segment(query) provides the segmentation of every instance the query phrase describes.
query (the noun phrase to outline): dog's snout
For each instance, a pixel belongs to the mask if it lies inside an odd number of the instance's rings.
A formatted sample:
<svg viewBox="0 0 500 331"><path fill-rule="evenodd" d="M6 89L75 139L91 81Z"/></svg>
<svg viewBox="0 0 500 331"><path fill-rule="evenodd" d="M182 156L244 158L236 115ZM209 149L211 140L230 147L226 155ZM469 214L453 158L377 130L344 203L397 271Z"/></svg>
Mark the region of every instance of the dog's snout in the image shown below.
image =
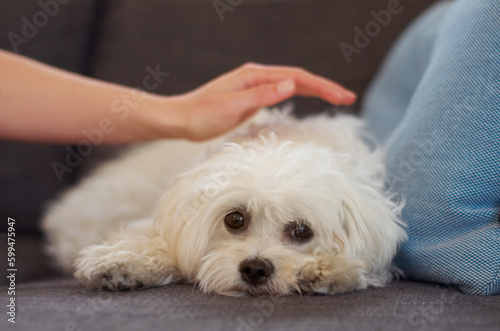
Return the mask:
<svg viewBox="0 0 500 331"><path fill-rule="evenodd" d="M241 278L246 282L253 285L264 284L272 274L274 270L274 266L270 261L266 259L257 258L253 258L242 261L239 268L239 272L241 273Z"/></svg>

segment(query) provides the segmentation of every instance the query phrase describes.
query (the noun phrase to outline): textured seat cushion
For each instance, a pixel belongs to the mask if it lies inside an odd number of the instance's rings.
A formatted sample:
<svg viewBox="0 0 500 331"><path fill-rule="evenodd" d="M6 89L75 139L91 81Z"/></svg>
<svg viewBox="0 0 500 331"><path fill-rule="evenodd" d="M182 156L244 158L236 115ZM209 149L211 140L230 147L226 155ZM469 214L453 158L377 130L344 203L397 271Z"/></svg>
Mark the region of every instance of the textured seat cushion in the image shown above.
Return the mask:
<svg viewBox="0 0 500 331"><path fill-rule="evenodd" d="M190 285L171 285L133 292L96 292L87 290L73 280L63 279L19 285L16 296L17 314L15 329L7 320L7 314L0 321L0 330L83 330L105 331L112 330L235 330L241 331L262 330L378 330L393 331L449 330L460 331L497 329L500 322L498 311L500 297L477 297L464 295L456 290L436 285L403 281L394 283L385 288L377 288L336 296L244 297L229 297L204 294ZM0 302L8 302L7 287L0 287Z"/></svg>
<svg viewBox="0 0 500 331"><path fill-rule="evenodd" d="M403 34L385 64L364 103L364 113L373 132L386 143L387 153L386 160L390 187L407 201L401 217L408 225L409 241L403 245L396 262L410 278L457 285L465 293L481 295L500 294L500 96L498 92L500 88L500 4L493 0L470 1L460 0L455 2L436 5Z"/></svg>

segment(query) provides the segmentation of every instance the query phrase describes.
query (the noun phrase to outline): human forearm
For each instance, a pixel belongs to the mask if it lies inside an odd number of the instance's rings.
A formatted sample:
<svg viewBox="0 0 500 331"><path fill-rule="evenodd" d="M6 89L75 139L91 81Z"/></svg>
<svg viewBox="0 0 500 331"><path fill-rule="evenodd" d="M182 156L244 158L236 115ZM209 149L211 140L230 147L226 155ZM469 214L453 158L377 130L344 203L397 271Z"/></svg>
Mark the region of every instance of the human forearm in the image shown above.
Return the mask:
<svg viewBox="0 0 500 331"><path fill-rule="evenodd" d="M192 92L176 96L160 96L140 90L101 81L66 72L20 56L0 51L0 138L44 142L67 143L77 143L88 138L89 132L97 133L99 143L107 144L136 142L164 138L179 138L193 140L205 140L227 132L255 113L259 108L273 105L295 95L318 97L334 104L350 105L355 101L355 95L338 84L320 76L315 75L300 68L283 66L268 66L249 63L216 78Z"/></svg>
<svg viewBox="0 0 500 331"><path fill-rule="evenodd" d="M103 143L122 143L152 139L160 137L176 137L178 133L178 116L173 108L173 98L162 97L138 90L85 77L54 68L32 60L0 51L0 71L3 77L0 81L0 137L12 139L51 142L75 143L85 138L84 132L100 129L104 124L105 131ZM161 114L162 132L157 132L160 112Z"/></svg>

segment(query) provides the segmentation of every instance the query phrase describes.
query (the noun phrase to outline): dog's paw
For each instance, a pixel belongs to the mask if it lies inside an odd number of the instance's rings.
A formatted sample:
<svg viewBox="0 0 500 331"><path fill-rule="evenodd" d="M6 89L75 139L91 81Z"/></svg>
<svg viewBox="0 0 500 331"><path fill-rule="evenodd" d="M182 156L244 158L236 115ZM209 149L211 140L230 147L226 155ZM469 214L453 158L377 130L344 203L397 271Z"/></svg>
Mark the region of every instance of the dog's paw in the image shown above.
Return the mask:
<svg viewBox="0 0 500 331"><path fill-rule="evenodd" d="M359 281L362 274L363 263L358 260L348 259L344 254L330 254L324 253L315 253L315 260L306 264L300 271L297 277L299 286L304 292L309 293L333 295L353 291L358 287Z"/></svg>
<svg viewBox="0 0 500 331"><path fill-rule="evenodd" d="M100 271L93 273L87 283L87 287L94 289L106 291L127 291L136 290L140 289L144 287L144 283L140 280L136 279L131 275L128 274L125 267L117 265L112 266L108 266L103 267Z"/></svg>
<svg viewBox="0 0 500 331"><path fill-rule="evenodd" d="M90 248L83 251L80 258L75 262L76 270L74 275L81 283L91 289L110 291L127 291L141 289L141 288L153 286L155 266L148 262L148 260L129 252L119 251L106 254L98 254L97 248Z"/></svg>
<svg viewBox="0 0 500 331"><path fill-rule="evenodd" d="M132 272L126 264L110 261L98 263L88 269L89 261L81 261L76 270L75 276L82 284L91 289L110 291L124 291L137 290L145 287L146 279L140 277Z"/></svg>

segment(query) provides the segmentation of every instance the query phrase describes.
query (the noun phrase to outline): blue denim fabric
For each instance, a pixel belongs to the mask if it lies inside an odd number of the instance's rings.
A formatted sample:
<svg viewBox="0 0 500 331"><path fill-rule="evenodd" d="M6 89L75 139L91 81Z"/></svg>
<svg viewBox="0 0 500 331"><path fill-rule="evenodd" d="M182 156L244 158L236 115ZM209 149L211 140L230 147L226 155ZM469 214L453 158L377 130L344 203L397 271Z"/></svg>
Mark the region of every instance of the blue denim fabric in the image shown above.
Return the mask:
<svg viewBox="0 0 500 331"><path fill-rule="evenodd" d="M408 278L456 285L459 289L468 294L489 295L500 293L500 33L500 2L496 0L459 0L454 2L438 3L416 20L399 38L371 86L362 106L369 128L380 140L386 149L388 187L406 200L401 219L408 225L409 241L402 246L395 262L405 273Z"/></svg>

